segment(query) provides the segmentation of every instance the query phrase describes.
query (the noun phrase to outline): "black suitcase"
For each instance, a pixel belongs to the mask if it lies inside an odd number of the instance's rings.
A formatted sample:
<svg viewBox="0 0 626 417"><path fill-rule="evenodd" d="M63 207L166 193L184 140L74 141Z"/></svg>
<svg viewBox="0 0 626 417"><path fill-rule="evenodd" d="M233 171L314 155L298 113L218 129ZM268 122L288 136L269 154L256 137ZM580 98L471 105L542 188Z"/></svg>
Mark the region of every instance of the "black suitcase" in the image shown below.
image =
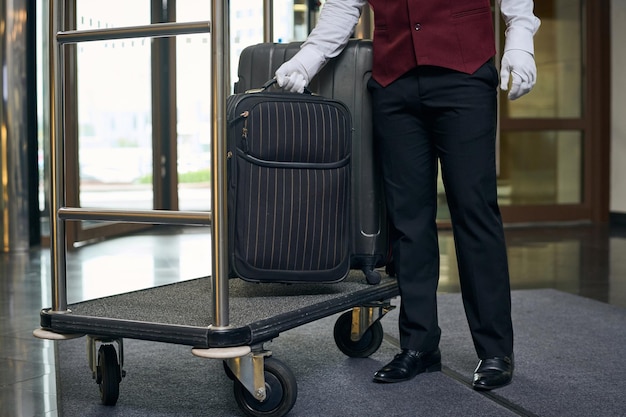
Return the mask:
<svg viewBox="0 0 626 417"><path fill-rule="evenodd" d="M227 99L228 202L230 258L231 273L244 280L258 282L337 282L346 277L350 270L350 161L352 130L350 112L341 102L315 95L283 92L262 91L232 95Z"/></svg>
<svg viewBox="0 0 626 417"><path fill-rule="evenodd" d="M366 85L371 76L372 58L372 44L370 40L351 39L340 55L330 60L311 81L308 87L312 92L344 102L351 112L354 131L351 160L352 171L351 204L351 268L362 269L370 283L378 283L382 277L374 268L386 266L390 258L390 248L388 226L380 167L375 156L372 123L371 99ZM266 80L273 77L276 70L281 64L296 54L299 50L301 42L285 43L262 43L245 48L240 55L238 69L238 80L235 84L235 92L239 93L263 84Z"/></svg>

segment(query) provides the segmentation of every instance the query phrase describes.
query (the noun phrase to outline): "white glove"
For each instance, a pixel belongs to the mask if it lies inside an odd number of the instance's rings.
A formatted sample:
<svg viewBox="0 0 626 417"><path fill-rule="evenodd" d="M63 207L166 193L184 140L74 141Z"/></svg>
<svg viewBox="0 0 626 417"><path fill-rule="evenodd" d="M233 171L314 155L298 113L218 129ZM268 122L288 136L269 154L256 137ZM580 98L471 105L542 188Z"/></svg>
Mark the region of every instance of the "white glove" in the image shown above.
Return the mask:
<svg viewBox="0 0 626 417"><path fill-rule="evenodd" d="M275 73L275 77L279 86L285 90L292 92L302 93L311 80L317 73L325 63L323 55L312 46L305 44L292 58L281 65Z"/></svg>
<svg viewBox="0 0 626 417"><path fill-rule="evenodd" d="M281 65L275 73L278 86L288 91L292 92L303 93L305 87L308 85L309 81L308 74L303 64L301 63L296 55L292 58Z"/></svg>
<svg viewBox="0 0 626 417"><path fill-rule="evenodd" d="M514 100L530 92L535 84L537 71L535 61L533 55L527 51L516 49L506 51L502 57L501 66L501 79L500 88L504 91L508 90L510 77L511 79L511 88L508 95L509 100Z"/></svg>

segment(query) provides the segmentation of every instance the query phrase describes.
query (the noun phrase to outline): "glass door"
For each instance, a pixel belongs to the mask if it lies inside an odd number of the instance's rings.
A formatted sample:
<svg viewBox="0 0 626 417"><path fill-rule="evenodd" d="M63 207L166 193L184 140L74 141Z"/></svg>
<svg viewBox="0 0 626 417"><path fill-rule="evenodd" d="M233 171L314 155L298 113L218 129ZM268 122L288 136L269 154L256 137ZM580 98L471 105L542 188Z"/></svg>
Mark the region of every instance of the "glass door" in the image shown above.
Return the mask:
<svg viewBox="0 0 626 417"><path fill-rule="evenodd" d="M66 46L68 59L65 66L66 129L66 202L69 207L125 209L134 210L153 209L210 211L211 62L210 33L166 38L144 38L86 42ZM206 0L113 0L106 2L98 0L75 0L69 3L68 20L76 24L66 29L86 30L143 25L161 22L185 22L210 21L211 2ZM316 20L319 7L312 9L302 0L273 0L272 19L264 19L264 4L239 1L230 3L230 86L234 84L239 54L246 46L265 41L264 23L272 21L272 42L303 41ZM68 247L151 227L144 224L105 222L72 222L66 224Z"/></svg>
<svg viewBox="0 0 626 417"><path fill-rule="evenodd" d="M543 21L535 37L535 58L538 73L537 82L532 92L516 101L510 101L501 93L500 108L500 163L499 194L503 216L506 222L591 221L593 216L591 187L585 186L601 176L602 167L594 164L593 157L602 139L596 136L594 109L587 88L597 89L591 68L600 66L600 62L592 63L590 52L595 49L589 27L590 5L581 0L553 0L535 3L535 14ZM504 29L500 33L502 45L504 41Z"/></svg>
<svg viewBox="0 0 626 417"><path fill-rule="evenodd" d="M140 38L87 42L69 46L75 50L75 54L68 54L71 62L67 63L66 90L67 106L66 133L67 205L87 208L153 209L152 97L151 90L151 39ZM77 30L86 30L143 25L149 24L151 19L150 0L112 0L105 2L94 0L76 0L75 19ZM84 221L67 223L68 245L148 227L136 224Z"/></svg>
<svg viewBox="0 0 626 417"><path fill-rule="evenodd" d="M79 44L77 54L78 152L81 207L152 209L152 148L150 41L146 39L124 39ZM96 1L77 0L77 30L150 24L149 1L111 0L105 3Z"/></svg>

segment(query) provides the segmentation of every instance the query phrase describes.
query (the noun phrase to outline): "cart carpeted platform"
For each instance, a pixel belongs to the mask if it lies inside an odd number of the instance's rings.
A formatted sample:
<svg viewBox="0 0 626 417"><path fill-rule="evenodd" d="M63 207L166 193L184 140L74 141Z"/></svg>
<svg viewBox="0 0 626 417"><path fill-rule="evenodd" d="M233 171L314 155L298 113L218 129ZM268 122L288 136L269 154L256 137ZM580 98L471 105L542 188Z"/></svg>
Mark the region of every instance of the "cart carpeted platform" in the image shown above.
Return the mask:
<svg viewBox="0 0 626 417"><path fill-rule="evenodd" d="M251 283L236 279L229 280L229 293L222 307L229 313L228 321L223 315L220 322L213 319L213 304L210 279L204 278L187 281L76 303L69 306L71 313L43 310L41 316L41 327L58 333L98 335L102 337L135 339L178 344L200 347L230 347L263 343L285 331L346 310L356 306L385 301L398 295L398 287L395 279L384 276L378 285L369 285L362 272L353 270L346 279L336 283L315 284L311 283L285 284Z"/></svg>
<svg viewBox="0 0 626 417"><path fill-rule="evenodd" d="M398 384L376 384L371 382L371 375L397 352L397 310L392 311L382 321L388 336L377 353L366 359L347 358L335 346L332 334L335 316L330 316L285 332L266 346L295 373L298 385L298 399L289 417L303 417L454 416L622 416L626 415L626 400L623 395L626 377L626 365L622 359L626 353L626 310L553 290L513 291L514 320L516 333L516 375L512 385L486 394L472 391L469 382L476 360L458 293L439 295L444 372L422 375L409 382ZM125 339L125 365L127 376L120 385L120 399L115 407L99 406L98 386L92 381L87 363L84 339L57 342L59 416L68 417L100 416L151 417L180 416L214 416L225 417L242 415L233 398L232 383L225 375L220 361L193 357L188 346Z"/></svg>
<svg viewBox="0 0 626 417"><path fill-rule="evenodd" d="M73 314L85 316L102 317L143 322L206 327L213 323L211 291L211 279L201 278L133 292L77 303L69 306ZM362 272L353 270L345 280L330 284L318 284L304 283L300 284L252 283L237 279L229 279L229 324L235 327L296 311L305 307L344 297L359 291L374 291L378 286L368 285ZM381 284L395 282L392 278L384 277Z"/></svg>

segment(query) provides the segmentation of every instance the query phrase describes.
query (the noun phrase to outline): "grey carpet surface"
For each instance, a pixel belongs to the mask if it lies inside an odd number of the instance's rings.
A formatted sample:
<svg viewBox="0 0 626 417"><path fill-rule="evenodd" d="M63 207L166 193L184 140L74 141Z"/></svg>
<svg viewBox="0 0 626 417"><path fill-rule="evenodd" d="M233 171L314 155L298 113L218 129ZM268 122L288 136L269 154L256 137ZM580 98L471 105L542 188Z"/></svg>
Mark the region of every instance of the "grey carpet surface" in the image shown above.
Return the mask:
<svg viewBox="0 0 626 417"><path fill-rule="evenodd" d="M494 396L516 405L531 415L560 417L591 416L626 417L626 362L622 359L626 353L626 310L618 307L551 289L512 291L512 302L515 339L515 376L512 384L492 392ZM443 364L469 383L477 361L464 313L460 294L444 294L439 297L439 321L442 332L441 346ZM385 331L393 337L398 338L397 309L383 318Z"/></svg>
<svg viewBox="0 0 626 417"><path fill-rule="evenodd" d="M395 346L385 342L375 354L365 359L349 359L335 347L332 333L335 317L328 317L283 333L266 347L293 371L298 384L298 397L289 417L444 416L458 415L461 409L464 416L511 416L515 415L441 373L422 375L402 385L382 385L371 382L372 374L396 353ZM108 407L99 404L98 387L92 379L87 364L84 339L77 339L58 344L59 370L59 416L68 417L122 416L127 417L213 416L226 417L243 416L234 399L233 382L226 377L220 361L203 359L192 356L190 348L177 345L131 340L124 341L126 377L120 385L120 397L116 406Z"/></svg>
<svg viewBox="0 0 626 417"><path fill-rule="evenodd" d="M626 368L622 359L626 349L625 321L626 310L552 290L513 291L514 320L516 335L516 372L513 384L487 395L473 391L468 384L476 361L459 294L439 295L439 312L442 335L441 346L445 370L441 373L423 374L408 382L397 384L376 384L371 382L371 375L397 352L397 308L383 319L384 330L389 336L375 354L365 359L347 358L334 344L332 332L336 316L328 317L284 332L266 347L295 374L298 385L298 399L289 416L476 416L626 416L626 401L624 395ZM98 387L91 378L86 356L85 339L57 342L59 417L104 416L216 416L225 417L242 415L234 400L231 381L225 375L220 361L201 359L192 355L189 347L155 342L124 340L126 376L120 385L120 399L115 407L106 407L99 404Z"/></svg>

